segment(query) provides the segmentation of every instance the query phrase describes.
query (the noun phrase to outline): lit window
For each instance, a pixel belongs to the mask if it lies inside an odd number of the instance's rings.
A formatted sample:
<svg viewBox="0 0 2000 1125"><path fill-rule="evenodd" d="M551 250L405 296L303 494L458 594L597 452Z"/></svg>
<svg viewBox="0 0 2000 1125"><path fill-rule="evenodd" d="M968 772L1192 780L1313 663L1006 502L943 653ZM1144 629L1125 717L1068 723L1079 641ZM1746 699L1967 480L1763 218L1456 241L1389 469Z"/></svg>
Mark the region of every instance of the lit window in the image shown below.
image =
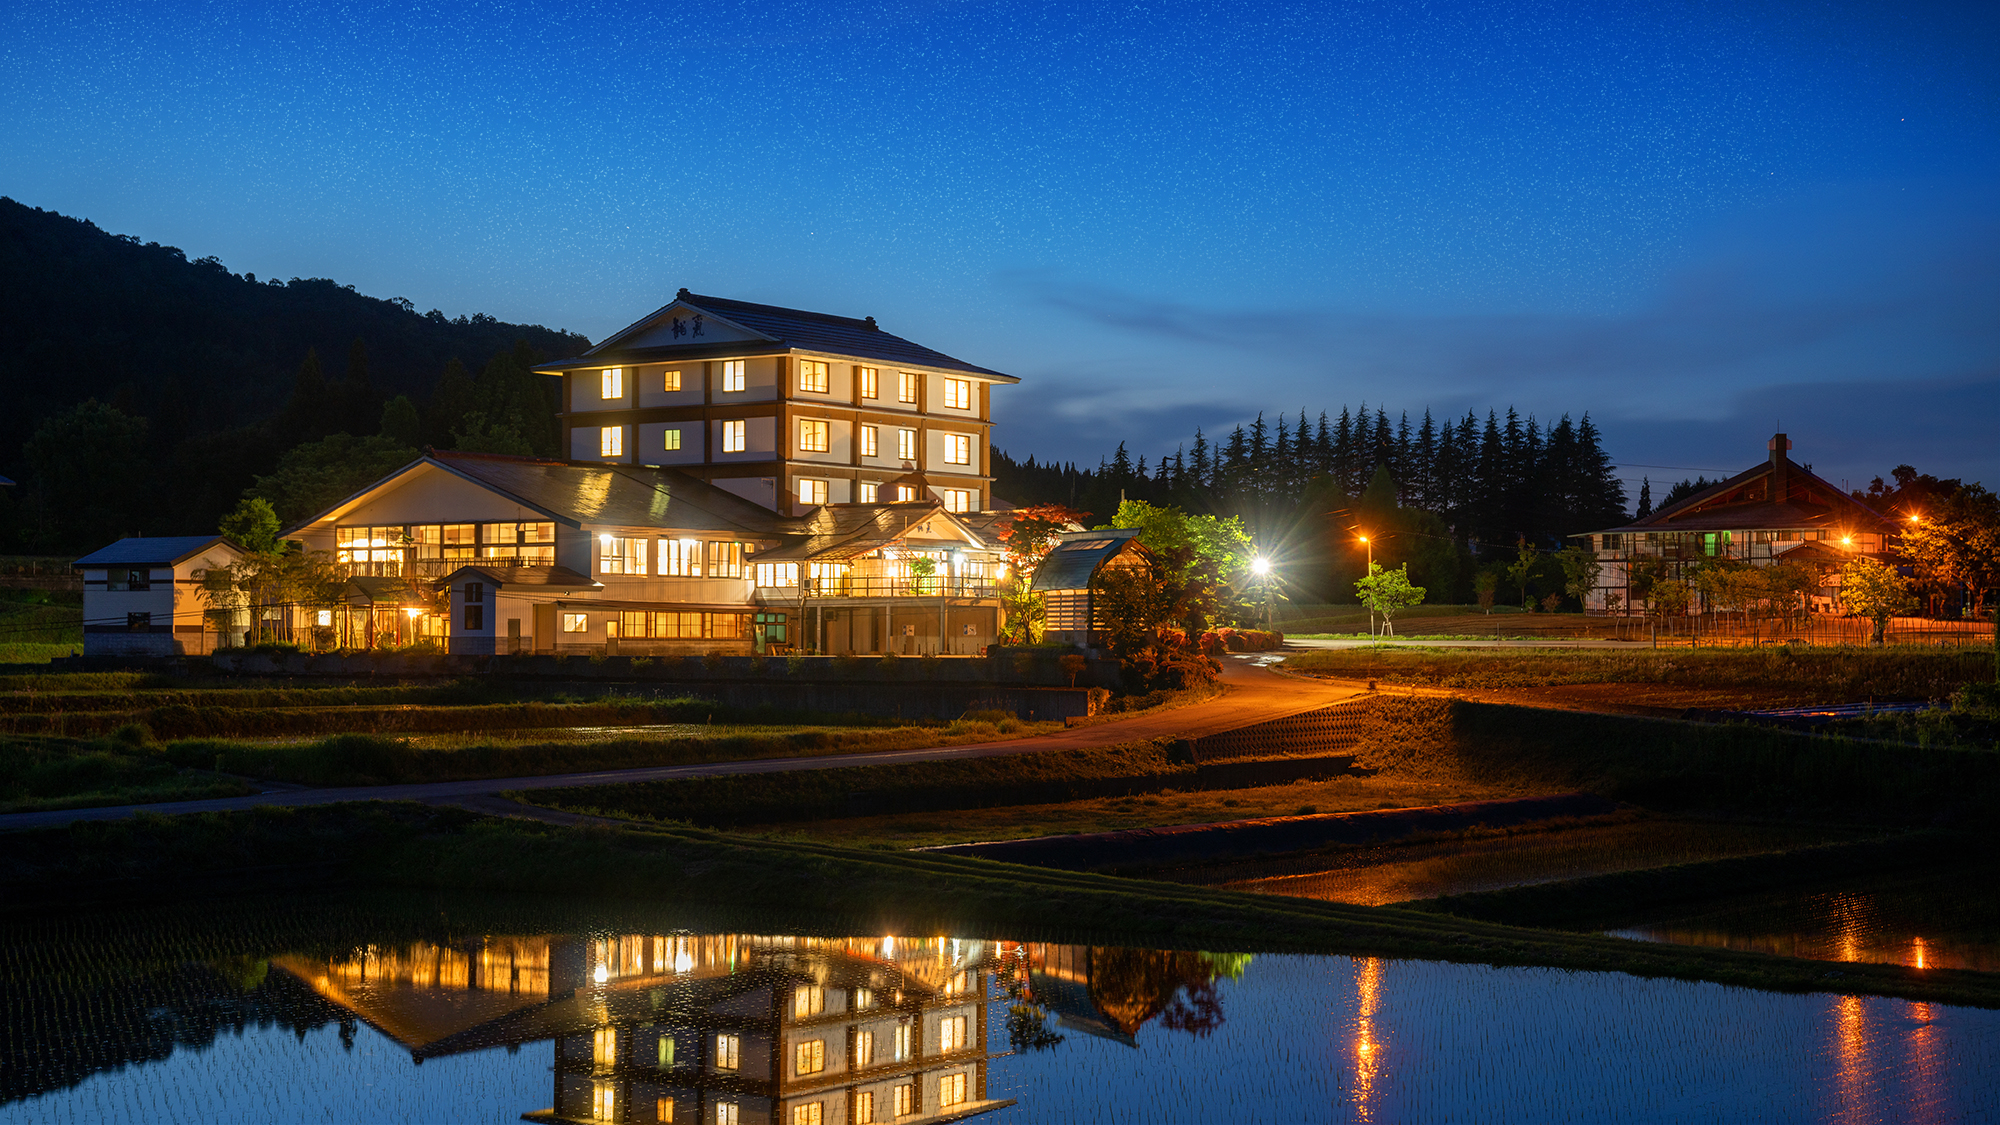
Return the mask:
<svg viewBox="0 0 2000 1125"><path fill-rule="evenodd" d="M859 482L858 487L858 502L863 503L877 503L879 484L872 482Z"/></svg>
<svg viewBox="0 0 2000 1125"><path fill-rule="evenodd" d="M908 1116L916 1112L916 1089L914 1084L903 1084L894 1088L894 1114L898 1117Z"/></svg>
<svg viewBox="0 0 2000 1125"><path fill-rule="evenodd" d="M974 511L974 499L976 494L972 490L942 489L941 494L944 505L947 511L958 513Z"/></svg>
<svg viewBox="0 0 2000 1125"><path fill-rule="evenodd" d="M899 402L913 404L918 401L918 386L919 376L913 373L904 372L900 373Z"/></svg>
<svg viewBox="0 0 2000 1125"><path fill-rule="evenodd" d="M760 563L755 566L755 585L764 588L789 588L798 586L798 565L794 563Z"/></svg>
<svg viewBox="0 0 2000 1125"><path fill-rule="evenodd" d="M956 1016L942 1019L940 1023L940 1037L939 1052L948 1053L965 1049L966 1041L966 1016Z"/></svg>
<svg viewBox="0 0 2000 1125"><path fill-rule="evenodd" d="M858 1031L855 1036L854 1059L854 1064L857 1068L871 1066L874 1060L873 1040L874 1036L873 1031Z"/></svg>
<svg viewBox="0 0 2000 1125"><path fill-rule="evenodd" d="M896 488L896 502L912 502L917 500L917 492L915 486L899 485Z"/></svg>
<svg viewBox="0 0 2000 1125"><path fill-rule="evenodd" d="M606 1067L615 1065L617 1061L617 1033L615 1028L603 1027L595 1030L593 1037L593 1061L597 1066Z"/></svg>
<svg viewBox="0 0 2000 1125"><path fill-rule="evenodd" d="M829 392L830 385L829 364L824 361L801 360L799 365L798 378L798 390L802 392L825 394Z"/></svg>
<svg viewBox="0 0 2000 1125"><path fill-rule="evenodd" d="M601 371L601 400L614 400L623 398L622 381L622 368L612 368Z"/></svg>
<svg viewBox="0 0 2000 1125"><path fill-rule="evenodd" d="M600 536L600 574L643 575L647 573L647 539L633 537Z"/></svg>
<svg viewBox="0 0 2000 1125"><path fill-rule="evenodd" d="M673 1114L674 1102L672 1098L659 1096L656 1100L656 1115L655 1120L663 1125L671 1125L674 1119Z"/></svg>
<svg viewBox="0 0 2000 1125"><path fill-rule="evenodd" d="M946 378L944 382L944 405L948 408L970 410L972 405L971 384L970 380Z"/></svg>
<svg viewBox="0 0 2000 1125"><path fill-rule="evenodd" d="M658 547L658 573L663 576L694 577L701 575L701 543L693 539L660 540Z"/></svg>
<svg viewBox="0 0 2000 1125"><path fill-rule="evenodd" d="M795 1053L795 1074L800 1075L819 1073L824 1070L825 1041L821 1038L796 1044Z"/></svg>
<svg viewBox="0 0 2000 1125"><path fill-rule="evenodd" d="M894 1061L906 1061L910 1058L911 1040L911 1029L909 1024L903 1023L896 1026L894 1030ZM904 1112L899 1108L899 1115Z"/></svg>
<svg viewBox="0 0 2000 1125"><path fill-rule="evenodd" d="M717 1069L728 1070L739 1070L740 1039L737 1035L717 1034L715 1042L715 1053L714 1064Z"/></svg>
<svg viewBox="0 0 2000 1125"><path fill-rule="evenodd" d="M567 633L581 633L587 631L588 625L587 615L583 613L566 613L562 617L562 630Z"/></svg>
<svg viewBox="0 0 2000 1125"><path fill-rule="evenodd" d="M679 392L682 388L682 372L678 370L667 370L663 372L662 390L667 393Z"/></svg>
<svg viewBox="0 0 2000 1125"><path fill-rule="evenodd" d="M817 479L801 479L797 481L799 502L810 505L825 505L828 501L828 481Z"/></svg>
<svg viewBox="0 0 2000 1125"><path fill-rule="evenodd" d="M608 1081L600 1081L593 1084L592 1119L598 1121L614 1121L616 1106L615 1084Z"/></svg>
<svg viewBox="0 0 2000 1125"><path fill-rule="evenodd" d="M958 465L971 465L971 436L961 434L945 434L944 439L944 459L947 464Z"/></svg>
<svg viewBox="0 0 2000 1125"><path fill-rule="evenodd" d="M672 1068L675 1064L675 1039L671 1036L663 1036L658 1039L657 1046L657 1053L658 1065L663 1068ZM661 1120L670 1120L670 1116L664 1114ZM666 1103L670 1110L671 1101L667 1099Z"/></svg>
<svg viewBox="0 0 2000 1125"><path fill-rule="evenodd" d="M715 1125L739 1125L739 1113L737 1103L729 1102L718 1102L715 1108Z"/></svg>
<svg viewBox="0 0 2000 1125"><path fill-rule="evenodd" d="M879 455L879 430L877 426L860 426L861 455L865 457L874 457Z"/></svg>
<svg viewBox="0 0 2000 1125"><path fill-rule="evenodd" d="M682 447L682 434L679 428L670 428L663 431L663 450L668 451L679 451Z"/></svg>
<svg viewBox="0 0 2000 1125"><path fill-rule="evenodd" d="M875 1096L873 1091L860 1091L855 1096L856 1118L857 1125L875 1125Z"/></svg>
<svg viewBox="0 0 2000 1125"><path fill-rule="evenodd" d="M741 392L746 389L745 360L729 360L722 363L722 392Z"/></svg>
<svg viewBox="0 0 2000 1125"><path fill-rule="evenodd" d="M830 426L827 421L818 419L799 419L799 451L804 452L827 452L829 448Z"/></svg>
<svg viewBox="0 0 2000 1125"><path fill-rule="evenodd" d="M914 462L918 458L917 447L917 430L902 427L898 432L898 456L901 460Z"/></svg>
<svg viewBox="0 0 2000 1125"><path fill-rule="evenodd" d="M966 1075L963 1071L940 1078L939 1105L940 1109L964 1103L967 1099L966 1092Z"/></svg>
<svg viewBox="0 0 2000 1125"><path fill-rule="evenodd" d="M871 988L856 988L852 994L852 1007L856 1010L865 1010L872 1007L874 1002L874 998Z"/></svg>
<svg viewBox="0 0 2000 1125"><path fill-rule="evenodd" d="M824 1125L823 1114L823 1102L816 1101L809 1103L797 1105L793 1108L792 1125Z"/></svg>
<svg viewBox="0 0 2000 1125"><path fill-rule="evenodd" d="M706 544L706 575L715 578L741 578L744 574L745 543L730 541L711 541Z"/></svg>
<svg viewBox="0 0 2000 1125"><path fill-rule="evenodd" d="M879 374L878 369L871 367L856 367L856 375L860 383L860 397L872 399L879 398Z"/></svg>
<svg viewBox="0 0 2000 1125"><path fill-rule="evenodd" d="M795 988L794 1001L794 1019L803 1019L822 1014L825 1009L825 987L814 985L802 985Z"/></svg>
<svg viewBox="0 0 2000 1125"><path fill-rule="evenodd" d="M601 427L600 432L600 455L606 457L613 457L622 456L622 427Z"/></svg>
<svg viewBox="0 0 2000 1125"><path fill-rule="evenodd" d="M328 627L332 625L332 611L323 609L316 611L315 623L319 627Z"/></svg>
<svg viewBox="0 0 2000 1125"><path fill-rule="evenodd" d="M723 452L743 452L746 447L746 422L742 420L730 420L722 422L722 444Z"/></svg>

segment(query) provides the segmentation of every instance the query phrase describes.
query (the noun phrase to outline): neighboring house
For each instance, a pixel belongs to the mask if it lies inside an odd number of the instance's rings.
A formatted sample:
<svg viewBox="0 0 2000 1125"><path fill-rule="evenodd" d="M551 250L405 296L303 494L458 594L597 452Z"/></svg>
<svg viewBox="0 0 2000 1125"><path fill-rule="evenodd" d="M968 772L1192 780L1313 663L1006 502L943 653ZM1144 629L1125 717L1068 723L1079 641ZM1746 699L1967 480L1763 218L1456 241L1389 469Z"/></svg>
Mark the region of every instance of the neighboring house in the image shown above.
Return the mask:
<svg viewBox="0 0 2000 1125"><path fill-rule="evenodd" d="M563 435L571 460L674 467L773 510L791 514L827 504L936 500L952 512L979 511L990 506L990 389L1019 379L953 358L881 330L876 322L693 294L682 288L675 300L577 357L541 365L535 370L562 377Z"/></svg>
<svg viewBox="0 0 2000 1125"><path fill-rule="evenodd" d="M245 552L219 535L184 537L125 538L74 562L84 576L84 655L161 656L208 653L217 647L240 647L250 623L247 610L214 603L203 596L202 571L227 567L243 559Z"/></svg>
<svg viewBox="0 0 2000 1125"><path fill-rule="evenodd" d="M1139 529L1067 532L1058 538L1036 570L1031 589L1044 597L1044 640L1093 648L1101 646L1103 622L1090 585L1104 571L1128 569L1150 572L1153 564L1151 552L1138 542Z"/></svg>
<svg viewBox="0 0 2000 1125"><path fill-rule="evenodd" d="M1824 583L1815 603L1830 609L1841 565L1857 555L1886 559L1894 530L1892 522L1788 457L1791 443L1782 432L1769 439L1767 461L1630 524L1577 536L1596 552L1602 565L1598 585L1586 601L1586 612L1606 613L1610 594L1618 597L1618 613L1637 612L1644 604L1634 605L1634 570L1656 568L1668 578L1679 578L1695 566L1712 559L1732 559L1763 567L1784 561L1809 565L1822 574Z"/></svg>

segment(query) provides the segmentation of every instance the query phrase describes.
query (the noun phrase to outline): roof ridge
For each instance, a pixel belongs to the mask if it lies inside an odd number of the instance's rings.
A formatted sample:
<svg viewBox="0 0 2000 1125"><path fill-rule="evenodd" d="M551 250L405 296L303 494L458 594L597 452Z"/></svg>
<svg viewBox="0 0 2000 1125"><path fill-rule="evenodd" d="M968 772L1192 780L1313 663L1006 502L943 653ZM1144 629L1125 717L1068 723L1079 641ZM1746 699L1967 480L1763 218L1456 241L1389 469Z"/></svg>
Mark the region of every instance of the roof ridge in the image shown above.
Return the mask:
<svg viewBox="0 0 2000 1125"><path fill-rule="evenodd" d="M469 451L441 450L428 447L423 451L427 457L444 459L489 460L532 464L561 465L569 463L560 460L530 455L516 455Z"/></svg>
<svg viewBox="0 0 2000 1125"><path fill-rule="evenodd" d="M746 309L756 309L822 321L849 325L867 330L882 331L871 316L863 318L844 317L840 315L710 295L696 294L683 289L678 295L678 299L691 302L711 302Z"/></svg>

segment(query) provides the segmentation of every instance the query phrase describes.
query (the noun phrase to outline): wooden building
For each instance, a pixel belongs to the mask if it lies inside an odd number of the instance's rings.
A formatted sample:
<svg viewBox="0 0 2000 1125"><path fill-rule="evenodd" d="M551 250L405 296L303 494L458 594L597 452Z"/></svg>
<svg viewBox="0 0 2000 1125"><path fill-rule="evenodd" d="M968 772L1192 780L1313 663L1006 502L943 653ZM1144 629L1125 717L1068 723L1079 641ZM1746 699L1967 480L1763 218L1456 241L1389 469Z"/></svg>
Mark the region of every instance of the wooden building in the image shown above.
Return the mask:
<svg viewBox="0 0 2000 1125"><path fill-rule="evenodd" d="M1138 542L1139 529L1069 532L1059 536L1036 570L1031 589L1044 597L1046 641L1096 648L1102 644L1103 621L1092 587L1093 580L1107 570L1153 571L1152 554Z"/></svg>
<svg viewBox="0 0 2000 1125"><path fill-rule="evenodd" d="M245 557L243 551L221 536L135 537L122 539L74 562L84 575L84 655L165 656L208 653L218 647L240 647L250 626L247 607L203 597L203 576L208 570L225 568Z"/></svg>

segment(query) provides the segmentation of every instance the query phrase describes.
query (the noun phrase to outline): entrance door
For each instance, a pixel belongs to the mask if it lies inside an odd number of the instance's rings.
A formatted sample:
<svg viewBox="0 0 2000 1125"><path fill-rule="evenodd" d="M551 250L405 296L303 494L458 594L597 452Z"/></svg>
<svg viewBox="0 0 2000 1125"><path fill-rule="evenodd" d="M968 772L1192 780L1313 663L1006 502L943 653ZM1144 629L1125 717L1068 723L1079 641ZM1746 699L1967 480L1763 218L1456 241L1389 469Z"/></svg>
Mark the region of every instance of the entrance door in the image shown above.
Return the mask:
<svg viewBox="0 0 2000 1125"><path fill-rule="evenodd" d="M553 652L555 647L557 612L557 607L552 604L536 604L534 610L532 643L536 652Z"/></svg>

